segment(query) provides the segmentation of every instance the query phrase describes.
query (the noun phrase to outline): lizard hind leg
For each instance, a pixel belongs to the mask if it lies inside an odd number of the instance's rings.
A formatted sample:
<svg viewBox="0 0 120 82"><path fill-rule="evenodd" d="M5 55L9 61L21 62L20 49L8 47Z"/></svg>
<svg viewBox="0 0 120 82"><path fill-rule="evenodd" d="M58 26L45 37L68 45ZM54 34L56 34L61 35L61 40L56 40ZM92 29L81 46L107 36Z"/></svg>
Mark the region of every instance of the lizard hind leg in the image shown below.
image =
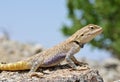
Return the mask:
<svg viewBox="0 0 120 82"><path fill-rule="evenodd" d="M34 72L39 68L42 63L42 59L37 59L39 60L33 60L36 61L32 63L31 68L29 72Z"/></svg>

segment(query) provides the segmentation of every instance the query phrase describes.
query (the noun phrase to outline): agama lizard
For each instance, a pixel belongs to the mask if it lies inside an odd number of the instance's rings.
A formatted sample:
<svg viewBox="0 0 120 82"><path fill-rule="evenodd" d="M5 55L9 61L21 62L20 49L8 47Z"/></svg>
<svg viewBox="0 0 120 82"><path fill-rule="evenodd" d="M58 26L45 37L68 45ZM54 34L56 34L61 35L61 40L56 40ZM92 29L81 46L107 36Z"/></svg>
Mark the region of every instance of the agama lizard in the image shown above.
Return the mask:
<svg viewBox="0 0 120 82"><path fill-rule="evenodd" d="M84 44L85 44L90 41L98 35L103 31L101 27L97 25L91 24L90 24L86 26L76 32L70 37L64 41L53 47L45 50L40 53L37 54L27 59L23 60L13 63L4 64L0 64L0 70L12 70L10 71L19 70L25 70L30 69L30 72L34 72L40 67L51 67L57 65L65 59L67 61L68 65L74 69L77 69L77 64L81 65L84 63L77 61L77 60L74 56L74 54L78 52L82 47L83 49Z"/></svg>

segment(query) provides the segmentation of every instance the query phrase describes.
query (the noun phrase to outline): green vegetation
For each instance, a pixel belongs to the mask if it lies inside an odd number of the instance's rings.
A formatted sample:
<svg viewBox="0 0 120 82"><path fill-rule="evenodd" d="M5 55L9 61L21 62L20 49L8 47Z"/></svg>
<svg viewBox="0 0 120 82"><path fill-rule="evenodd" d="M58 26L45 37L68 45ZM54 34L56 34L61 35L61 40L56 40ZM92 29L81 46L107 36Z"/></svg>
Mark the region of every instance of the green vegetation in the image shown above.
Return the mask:
<svg viewBox="0 0 120 82"><path fill-rule="evenodd" d="M62 31L64 34L64 35L68 36L72 34L77 30L86 25L91 23L99 25L102 27L103 27L104 31L103 35L100 35L102 36L95 38L97 39L92 40L90 44L94 46L97 46L98 48L105 49L109 51L117 57L120 58L120 0L67 0L68 16L69 21L70 19L71 25L64 24L62 30Z"/></svg>

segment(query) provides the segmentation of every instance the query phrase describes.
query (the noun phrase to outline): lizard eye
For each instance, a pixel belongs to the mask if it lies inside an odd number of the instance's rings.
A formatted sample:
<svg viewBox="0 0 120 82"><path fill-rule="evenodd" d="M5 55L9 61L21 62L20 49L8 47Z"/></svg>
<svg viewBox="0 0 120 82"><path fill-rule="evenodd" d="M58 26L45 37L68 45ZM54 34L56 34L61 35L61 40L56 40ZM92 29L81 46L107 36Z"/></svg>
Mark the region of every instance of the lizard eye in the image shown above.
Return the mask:
<svg viewBox="0 0 120 82"><path fill-rule="evenodd" d="M89 26L91 27L89 28L93 30L95 28L93 26Z"/></svg>
<svg viewBox="0 0 120 82"><path fill-rule="evenodd" d="M84 34L81 34L81 36L84 36Z"/></svg>

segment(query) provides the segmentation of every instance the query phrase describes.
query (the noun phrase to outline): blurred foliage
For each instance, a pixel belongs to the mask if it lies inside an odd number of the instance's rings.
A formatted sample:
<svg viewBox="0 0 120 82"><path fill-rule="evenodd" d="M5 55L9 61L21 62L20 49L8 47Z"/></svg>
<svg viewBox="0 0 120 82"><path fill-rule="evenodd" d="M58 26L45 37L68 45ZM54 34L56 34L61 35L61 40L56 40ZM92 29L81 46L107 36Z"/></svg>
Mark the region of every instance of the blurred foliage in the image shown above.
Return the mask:
<svg viewBox="0 0 120 82"><path fill-rule="evenodd" d="M104 32L101 36L96 38L93 40L92 40L90 44L94 46L97 46L98 48L105 49L111 52L115 56L120 58L120 8L120 0L67 0L68 16L69 21L70 19L71 25L64 24L62 30L62 31L64 34L64 35L68 36L72 34L77 30L86 25L91 23L99 25L102 27L103 27Z"/></svg>

